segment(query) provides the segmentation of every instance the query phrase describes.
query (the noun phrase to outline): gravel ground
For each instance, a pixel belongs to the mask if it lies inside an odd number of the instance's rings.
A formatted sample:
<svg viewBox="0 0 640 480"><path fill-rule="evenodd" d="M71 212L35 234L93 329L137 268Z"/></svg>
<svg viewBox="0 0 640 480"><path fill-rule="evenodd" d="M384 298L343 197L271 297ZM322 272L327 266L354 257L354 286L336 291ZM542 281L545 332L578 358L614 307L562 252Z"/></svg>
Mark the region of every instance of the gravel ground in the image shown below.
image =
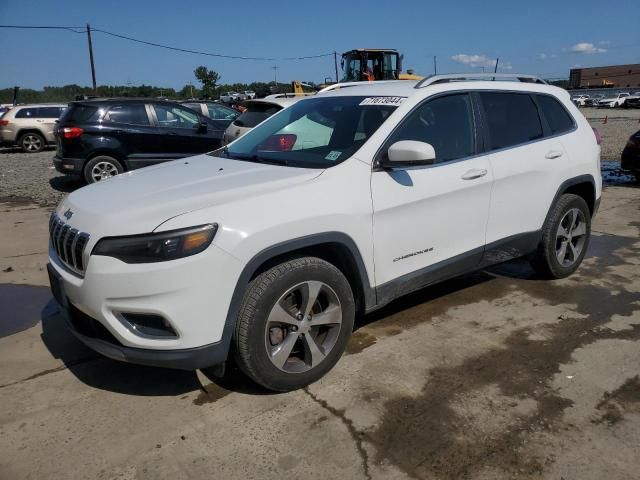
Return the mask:
<svg viewBox="0 0 640 480"><path fill-rule="evenodd" d="M54 206L67 194L83 185L77 178L59 174L53 167L51 161L55 150L48 150L35 154L25 154L13 149L0 149L0 200L8 198L14 202L30 200L42 205ZM631 181L630 177L623 174L617 166L623 148L631 134L640 129L640 110L606 109L585 108L581 110L593 127L597 128L602 137L602 147L603 171L605 179L617 184ZM606 115L607 123L603 123Z"/></svg>

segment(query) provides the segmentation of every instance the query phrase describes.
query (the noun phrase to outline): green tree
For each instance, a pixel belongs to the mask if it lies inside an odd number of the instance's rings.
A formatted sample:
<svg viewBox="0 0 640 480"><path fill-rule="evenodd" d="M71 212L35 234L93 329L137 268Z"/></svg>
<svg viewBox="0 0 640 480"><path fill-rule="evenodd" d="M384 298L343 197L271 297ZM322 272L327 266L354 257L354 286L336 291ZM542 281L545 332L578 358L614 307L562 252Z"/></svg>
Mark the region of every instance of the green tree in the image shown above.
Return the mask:
<svg viewBox="0 0 640 480"><path fill-rule="evenodd" d="M204 66L199 66L194 70L194 74L196 78L202 85L202 93L205 98L210 98L214 95L218 80L220 79L220 75L216 72L208 69Z"/></svg>

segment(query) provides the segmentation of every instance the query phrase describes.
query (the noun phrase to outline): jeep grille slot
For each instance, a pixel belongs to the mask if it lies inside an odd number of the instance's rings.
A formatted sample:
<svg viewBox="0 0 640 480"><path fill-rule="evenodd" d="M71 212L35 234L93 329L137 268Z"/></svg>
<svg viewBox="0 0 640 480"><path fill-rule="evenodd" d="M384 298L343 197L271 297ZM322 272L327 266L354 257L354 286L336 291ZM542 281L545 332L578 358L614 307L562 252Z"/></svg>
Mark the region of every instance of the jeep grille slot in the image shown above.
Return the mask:
<svg viewBox="0 0 640 480"><path fill-rule="evenodd" d="M85 269L83 258L83 252L88 242L89 234L80 231L66 224L54 213L50 217L49 225L50 241L60 261L73 272L82 275Z"/></svg>

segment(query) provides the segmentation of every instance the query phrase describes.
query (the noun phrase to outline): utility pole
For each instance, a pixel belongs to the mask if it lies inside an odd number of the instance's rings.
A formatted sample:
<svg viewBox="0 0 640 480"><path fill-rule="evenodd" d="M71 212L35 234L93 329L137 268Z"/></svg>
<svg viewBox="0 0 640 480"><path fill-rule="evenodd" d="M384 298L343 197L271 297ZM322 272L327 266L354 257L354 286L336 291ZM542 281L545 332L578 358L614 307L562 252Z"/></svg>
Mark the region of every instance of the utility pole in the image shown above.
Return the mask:
<svg viewBox="0 0 640 480"><path fill-rule="evenodd" d="M272 67L274 71L274 84L277 88L277 69L280 68L276 65L272 66Z"/></svg>
<svg viewBox="0 0 640 480"><path fill-rule="evenodd" d="M497 73L498 66L499 60L499 58L496 58L495 68L494 69L494 73Z"/></svg>
<svg viewBox="0 0 640 480"><path fill-rule="evenodd" d="M336 83L338 83L339 82L338 71L337 57L337 53L338 52L334 51L334 63L335 71Z"/></svg>
<svg viewBox="0 0 640 480"><path fill-rule="evenodd" d="M189 84L190 90L190 98L192 99L194 98L193 93L193 85L191 84Z"/></svg>
<svg viewBox="0 0 640 480"><path fill-rule="evenodd" d="M437 62L435 54L433 57L434 71L434 75L437 75Z"/></svg>
<svg viewBox="0 0 640 480"><path fill-rule="evenodd" d="M94 58L92 44L91 29L89 24L87 24L86 27L88 42L90 61L92 77L93 88L94 94L98 95L97 94L96 76L95 71Z"/></svg>

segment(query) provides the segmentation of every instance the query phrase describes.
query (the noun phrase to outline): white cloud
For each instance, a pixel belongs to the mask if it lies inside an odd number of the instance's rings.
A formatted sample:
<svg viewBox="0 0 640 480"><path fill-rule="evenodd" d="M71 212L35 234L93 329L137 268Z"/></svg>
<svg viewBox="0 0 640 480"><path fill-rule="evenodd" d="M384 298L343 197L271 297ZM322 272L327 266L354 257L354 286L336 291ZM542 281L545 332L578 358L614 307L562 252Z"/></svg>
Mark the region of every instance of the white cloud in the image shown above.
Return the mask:
<svg viewBox="0 0 640 480"><path fill-rule="evenodd" d="M479 55L475 54L471 55L467 54L458 54L451 57L453 61L474 67L495 67L495 59L491 59L483 55ZM509 69L512 67L507 63L499 62L500 67Z"/></svg>
<svg viewBox="0 0 640 480"><path fill-rule="evenodd" d="M598 44L603 46L607 46L610 45L611 42L607 40L602 40L604 41L599 41Z"/></svg>
<svg viewBox="0 0 640 480"><path fill-rule="evenodd" d="M592 43L585 42L581 42L570 47L570 51L574 53L581 53L588 54L603 53L607 51L607 50L603 48L597 47Z"/></svg>
<svg viewBox="0 0 640 480"><path fill-rule="evenodd" d="M540 53L537 58L540 60L544 60L547 59L548 55L545 53Z"/></svg>

